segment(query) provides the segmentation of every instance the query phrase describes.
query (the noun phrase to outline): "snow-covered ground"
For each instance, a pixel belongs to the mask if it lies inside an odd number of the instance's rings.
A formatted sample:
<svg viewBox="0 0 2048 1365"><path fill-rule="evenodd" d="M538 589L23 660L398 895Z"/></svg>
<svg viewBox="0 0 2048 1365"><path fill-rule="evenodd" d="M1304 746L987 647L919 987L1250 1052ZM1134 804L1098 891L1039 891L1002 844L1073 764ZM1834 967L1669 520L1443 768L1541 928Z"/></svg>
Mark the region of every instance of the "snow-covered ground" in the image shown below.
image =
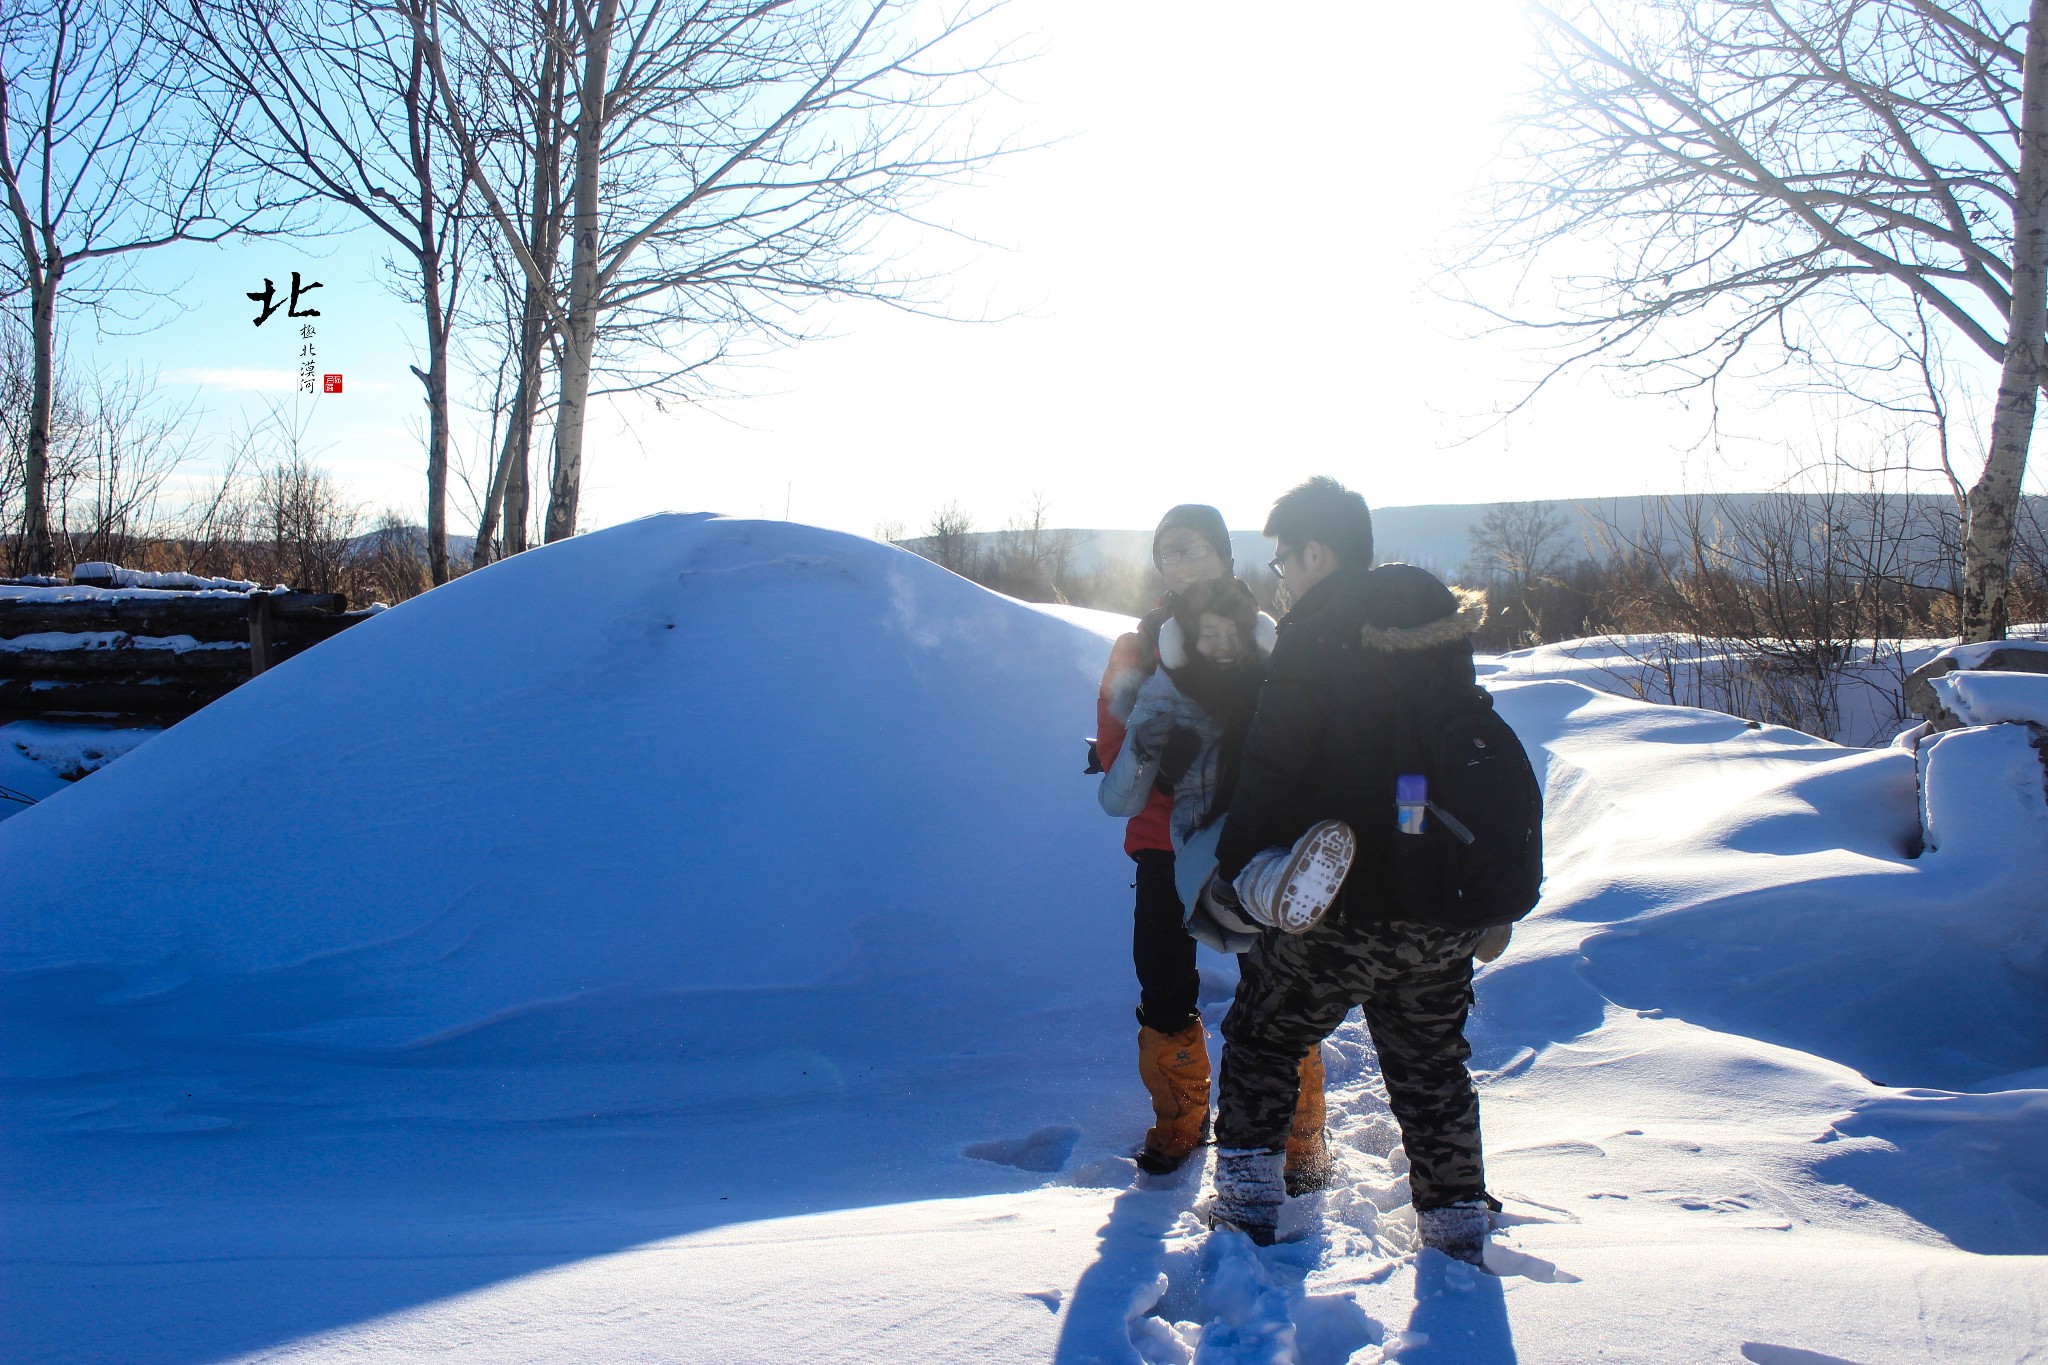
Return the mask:
<svg viewBox="0 0 2048 1365"><path fill-rule="evenodd" d="M669 515L536 550L401 606L284 665L0 827L1 1357L10 1362L296 1360L1752 1362L2040 1361L2048 1340L2048 815L2033 751L1982 730L1960 751L1983 778L1942 799L1939 846L1921 852L1912 752L1846 749L1713 713L1619 699L1570 680L1494 674L1502 707L1547 774L1550 879L1544 904L1480 981L1474 1031L1493 1186L1510 1210L1484 1275L1413 1249L1400 1149L1355 1022L1327 1044L1343 1184L1290 1205L1276 1248L1200 1232L1201 1173L1143 1183L1124 1154L1148 1121L1133 1066L1127 862L1079 767L1111 619L1028 609L882 544L781 524ZM1233 965L1204 957L1207 1010L1220 1019Z"/></svg>
<svg viewBox="0 0 2048 1365"><path fill-rule="evenodd" d="M1541 645L1497 656L1496 680L1567 679L1622 696L1669 704L1707 705L1753 718L1774 718L1851 745L1880 746L1920 722L1904 701L1906 679L1915 670L1954 645L1949 640L1915 639L1850 646L1839 664L1825 673L1792 666L1776 667L1754 647L1738 642L1668 634L1600 636ZM2048 627L2034 622L2013 627L2014 640L2048 640Z"/></svg>

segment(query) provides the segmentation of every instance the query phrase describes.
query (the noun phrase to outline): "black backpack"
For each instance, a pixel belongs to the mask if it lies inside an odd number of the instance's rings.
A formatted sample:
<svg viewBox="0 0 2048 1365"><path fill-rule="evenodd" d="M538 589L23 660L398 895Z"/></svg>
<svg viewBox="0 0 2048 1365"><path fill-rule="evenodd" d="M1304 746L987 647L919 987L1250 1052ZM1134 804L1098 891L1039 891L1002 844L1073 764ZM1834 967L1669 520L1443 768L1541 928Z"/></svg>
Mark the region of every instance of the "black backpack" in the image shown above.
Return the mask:
<svg viewBox="0 0 2048 1365"><path fill-rule="evenodd" d="M1468 700L1400 717L1394 751L1396 773L1388 777L1386 820L1396 822L1394 781L1399 773L1420 773L1426 778L1428 805L1422 834L1394 833L1389 867L1390 915L1449 928L1470 929L1507 924L1526 916L1538 901L1542 879L1542 791L1523 746L1483 688L1474 686Z"/></svg>

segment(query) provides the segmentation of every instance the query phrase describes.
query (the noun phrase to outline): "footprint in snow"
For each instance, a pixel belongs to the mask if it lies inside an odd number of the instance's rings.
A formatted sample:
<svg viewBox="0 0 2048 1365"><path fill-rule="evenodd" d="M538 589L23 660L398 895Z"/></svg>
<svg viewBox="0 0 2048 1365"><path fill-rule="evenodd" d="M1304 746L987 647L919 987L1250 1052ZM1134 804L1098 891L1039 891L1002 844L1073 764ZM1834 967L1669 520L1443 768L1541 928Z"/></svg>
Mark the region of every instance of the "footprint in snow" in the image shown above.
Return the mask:
<svg viewBox="0 0 2048 1365"><path fill-rule="evenodd" d="M1743 1359L1755 1365L1857 1365L1857 1363L1841 1357L1800 1348L1753 1342L1743 1344L1741 1351Z"/></svg>
<svg viewBox="0 0 2048 1365"><path fill-rule="evenodd" d="M961 1156L1033 1172L1054 1173L1062 1169L1073 1152L1080 1135L1079 1129L1066 1125L1047 1125L1021 1138L994 1139L971 1143L961 1149Z"/></svg>
<svg viewBox="0 0 2048 1365"><path fill-rule="evenodd" d="M1212 1232L1201 1245L1195 1268L1199 1283L1172 1285L1173 1269L1162 1277L1160 1303L1147 1314L1143 1305L1131 1318L1131 1343L1140 1359L1152 1363L1187 1360L1190 1348L1195 1362L1299 1361L1300 1365L1340 1365L1364 1347L1381 1345L1388 1339L1385 1327L1364 1311L1349 1292L1314 1295L1305 1293L1303 1283L1314 1257L1306 1246L1285 1244L1262 1252L1239 1232ZM1193 1297L1200 1321L1167 1322L1162 1311L1175 1299Z"/></svg>

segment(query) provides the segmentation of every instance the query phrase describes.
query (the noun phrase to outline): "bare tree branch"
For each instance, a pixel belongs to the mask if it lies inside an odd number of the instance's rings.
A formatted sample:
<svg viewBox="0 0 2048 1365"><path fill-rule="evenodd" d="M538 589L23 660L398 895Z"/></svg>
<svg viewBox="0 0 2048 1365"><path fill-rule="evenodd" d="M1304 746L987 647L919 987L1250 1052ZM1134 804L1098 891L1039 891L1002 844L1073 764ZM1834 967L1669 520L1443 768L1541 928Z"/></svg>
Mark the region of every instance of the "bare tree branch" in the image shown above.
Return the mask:
<svg viewBox="0 0 2048 1365"><path fill-rule="evenodd" d="M1751 366L1793 384L1830 386L1860 403L1947 420L1947 401L1922 401L1954 383L1926 330L1929 320L2008 372L2000 407L2011 406L2015 347L2031 360L2031 390L2048 381L2031 257L2038 192L2037 76L2031 36L2048 14L2038 3L2024 24L1993 0L1645 0L1536 6L1540 78L1522 139L1521 172L1503 180L1491 210L1491 230L1468 267L1594 256L1604 265L1558 272L1547 299L1481 305L1491 318L1555 338L1546 372L1523 402L1561 372L1590 363L1621 368L1669 391L1713 387ZM1966 540L1972 580L2001 583L2026 452L2017 414L1994 422L1994 478L1971 494L1972 518L1987 530ZM1963 613L1967 634L2003 631L1994 608Z"/></svg>

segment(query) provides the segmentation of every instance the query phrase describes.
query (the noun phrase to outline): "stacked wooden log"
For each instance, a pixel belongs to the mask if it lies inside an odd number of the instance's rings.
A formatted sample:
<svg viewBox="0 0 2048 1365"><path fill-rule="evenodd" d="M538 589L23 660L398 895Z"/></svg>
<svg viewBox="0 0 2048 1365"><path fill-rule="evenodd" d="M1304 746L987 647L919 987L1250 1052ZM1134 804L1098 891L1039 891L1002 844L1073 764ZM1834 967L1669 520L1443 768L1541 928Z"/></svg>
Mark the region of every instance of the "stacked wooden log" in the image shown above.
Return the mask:
<svg viewBox="0 0 2048 1365"><path fill-rule="evenodd" d="M82 566L71 582L0 580L0 722L29 716L74 715L141 717L167 723L198 710L254 676L367 618L379 608L350 612L342 595L261 589L249 583L134 573L108 565ZM169 578L191 586L137 586Z"/></svg>

